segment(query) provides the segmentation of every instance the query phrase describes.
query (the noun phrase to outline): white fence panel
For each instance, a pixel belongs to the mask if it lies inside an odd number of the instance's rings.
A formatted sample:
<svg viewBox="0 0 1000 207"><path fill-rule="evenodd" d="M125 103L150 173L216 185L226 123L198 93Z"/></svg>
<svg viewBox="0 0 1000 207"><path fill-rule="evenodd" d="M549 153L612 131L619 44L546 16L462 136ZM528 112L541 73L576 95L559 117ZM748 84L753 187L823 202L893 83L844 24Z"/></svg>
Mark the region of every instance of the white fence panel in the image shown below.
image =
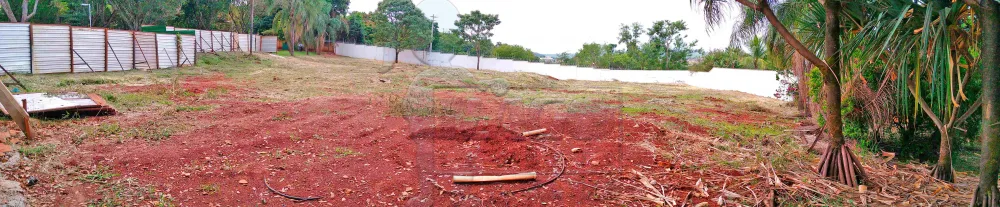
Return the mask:
<svg viewBox="0 0 1000 207"><path fill-rule="evenodd" d="M210 37L209 36L209 31L201 30L196 30L197 46L198 53L199 52L209 52L213 51L211 46L212 46Z"/></svg>
<svg viewBox="0 0 1000 207"><path fill-rule="evenodd" d="M177 35L173 34L156 34L157 46L158 60L159 64L159 68L169 68L176 67L177 61L177 52L178 54L177 45Z"/></svg>
<svg viewBox="0 0 1000 207"><path fill-rule="evenodd" d="M221 32L222 47L221 51L234 51L235 46L233 45L234 41L233 34L232 32Z"/></svg>
<svg viewBox="0 0 1000 207"><path fill-rule="evenodd" d="M250 35L246 34L237 34L237 41L236 48L237 46L237 51L248 52L249 52L250 46Z"/></svg>
<svg viewBox="0 0 1000 207"><path fill-rule="evenodd" d="M0 23L0 52L0 66L3 66L8 72L17 73L31 73L31 63L30 24L16 23Z"/></svg>
<svg viewBox="0 0 1000 207"><path fill-rule="evenodd" d="M105 49L106 49L104 36L105 29L77 28L73 28L72 38L73 38L73 59L74 68L73 72L77 73L86 72L101 72L105 71L104 65L105 57Z"/></svg>
<svg viewBox="0 0 1000 207"><path fill-rule="evenodd" d="M277 52L278 45L276 36L264 36L262 39L262 51L264 52L273 53Z"/></svg>
<svg viewBox="0 0 1000 207"><path fill-rule="evenodd" d="M180 53L178 58L180 59L181 66L185 66L194 65L196 60L195 45L196 41L195 36L191 35L180 35L181 49L179 52Z"/></svg>
<svg viewBox="0 0 1000 207"><path fill-rule="evenodd" d="M107 35L108 44L106 45L108 54L107 71L116 71L131 70L133 66L133 39L132 32L128 31L114 30L108 30Z"/></svg>
<svg viewBox="0 0 1000 207"><path fill-rule="evenodd" d="M33 44L32 47L33 63L34 73L66 73L71 72L71 61L72 59L70 47L70 27L63 25L37 25L32 25Z"/></svg>
<svg viewBox="0 0 1000 207"><path fill-rule="evenodd" d="M210 41L211 51L214 52L219 52L224 51L223 48L223 33L218 31L210 31L209 33Z"/></svg>
<svg viewBox="0 0 1000 207"><path fill-rule="evenodd" d="M253 42L252 46L253 52L259 52L261 51L262 37L263 36L257 35L253 35L252 38L253 38L252 41Z"/></svg>
<svg viewBox="0 0 1000 207"><path fill-rule="evenodd" d="M137 69L155 69L159 68L157 58L157 46L156 35L153 33L139 32L135 32L136 48L132 51L134 51L135 65Z"/></svg>

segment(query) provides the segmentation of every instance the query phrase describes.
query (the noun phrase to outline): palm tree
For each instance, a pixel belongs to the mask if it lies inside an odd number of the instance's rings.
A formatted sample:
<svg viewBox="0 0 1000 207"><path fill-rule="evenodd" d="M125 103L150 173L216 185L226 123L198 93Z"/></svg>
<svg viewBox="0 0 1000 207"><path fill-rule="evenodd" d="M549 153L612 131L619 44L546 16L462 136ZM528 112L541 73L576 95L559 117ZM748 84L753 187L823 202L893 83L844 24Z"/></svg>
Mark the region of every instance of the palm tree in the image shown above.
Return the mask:
<svg viewBox="0 0 1000 207"><path fill-rule="evenodd" d="M841 94L839 78L840 68L840 26L841 2L836 0L826 0L823 6L825 12L824 53L827 60L823 61L786 28L770 5L778 2L767 0L761 0L754 2L750 0L736 0L737 3L743 6L742 12L733 35L734 43L740 43L748 37L752 37L762 32L768 25L776 31L788 45L818 68L823 74L825 101L825 109L826 129L829 136L829 146L825 151L818 171L823 176L836 179L842 183L851 186L857 186L859 180L865 179L864 170L860 166L856 157L844 143L842 132L841 101ZM718 0L692 0L692 3L703 7L707 23L712 26L718 25L724 16L723 11L733 2ZM807 5L799 1L788 1L776 4L780 11L788 11L797 10L804 11L816 8L793 7Z"/></svg>
<svg viewBox="0 0 1000 207"><path fill-rule="evenodd" d="M1000 140L1000 131L994 123L1000 122L1000 105L996 105L1000 95L1000 89L997 84L1000 83L1000 2L985 0L979 8L978 13L982 30L981 59L980 66L982 70L983 83L982 90L983 111L982 120L982 155L980 169L980 180L974 196L973 206L989 206L993 207L1000 206L1000 193L997 186L997 178L1000 173Z"/></svg>
<svg viewBox="0 0 1000 207"><path fill-rule="evenodd" d="M975 57L978 24L974 21L972 8L963 2L952 3L939 1L931 1L925 4L915 4L909 1L898 0L874 2L863 6L860 10L875 11L881 12L859 13L852 16L857 18L857 33L848 36L845 53L856 57L848 61L858 66L858 71L875 68L884 68L885 72L901 79L897 84L901 94L897 94L903 106L916 106L934 124L940 135L939 159L931 173L935 178L950 182L954 180L951 145L952 137L958 127L977 110L982 100L970 98L978 94L976 90L968 88L976 70L975 66L979 59Z"/></svg>
<svg viewBox="0 0 1000 207"><path fill-rule="evenodd" d="M748 45L749 53L753 60L753 68L755 69L759 69L759 61L765 57L766 53L766 51L761 38L756 36L749 41Z"/></svg>

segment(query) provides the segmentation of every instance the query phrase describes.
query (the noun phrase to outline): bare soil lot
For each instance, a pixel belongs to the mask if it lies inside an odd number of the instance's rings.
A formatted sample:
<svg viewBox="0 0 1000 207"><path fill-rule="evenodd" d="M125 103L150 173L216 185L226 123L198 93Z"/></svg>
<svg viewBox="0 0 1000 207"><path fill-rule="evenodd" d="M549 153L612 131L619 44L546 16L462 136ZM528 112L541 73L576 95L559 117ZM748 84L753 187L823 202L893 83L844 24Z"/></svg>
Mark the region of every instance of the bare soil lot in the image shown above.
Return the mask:
<svg viewBox="0 0 1000 207"><path fill-rule="evenodd" d="M99 93L122 113L104 117L79 117L69 114L62 119L33 120L42 138L22 141L20 151L29 158L7 173L9 179L22 181L29 176L39 177L40 184L25 189L33 204L40 206L619 206L693 205L704 203L712 206L763 205L770 200L787 205L922 205L963 205L973 185L967 176L960 176L958 184L948 185L926 179L926 165L902 164L890 168L878 154L860 153L869 171L880 175L866 193L827 182L810 172L818 156L805 151L800 138L790 130L802 125L793 108L779 101L736 92L707 90L679 85L557 80L539 75L436 68L330 56L281 57L266 55L251 57L231 54L205 55L197 67L168 70L22 76L33 91L69 91ZM497 175L537 171L537 181L466 184L452 184L451 175ZM268 191L265 183L289 195L323 197L315 201L295 202ZM543 128L549 131L539 136L523 137L520 132ZM510 193L552 180L556 181L531 190ZM905 196L934 193L936 197ZM17 128L8 121L2 124L8 129Z"/></svg>

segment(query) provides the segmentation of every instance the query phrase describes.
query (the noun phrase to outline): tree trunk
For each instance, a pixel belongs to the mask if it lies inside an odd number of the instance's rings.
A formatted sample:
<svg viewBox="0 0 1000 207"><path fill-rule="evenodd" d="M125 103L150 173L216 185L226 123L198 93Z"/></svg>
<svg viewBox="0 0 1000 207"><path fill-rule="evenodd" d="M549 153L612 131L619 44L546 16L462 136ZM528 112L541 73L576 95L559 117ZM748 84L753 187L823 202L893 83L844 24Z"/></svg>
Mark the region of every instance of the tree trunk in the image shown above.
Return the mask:
<svg viewBox="0 0 1000 207"><path fill-rule="evenodd" d="M939 158L937 163L933 169L931 174L936 178L948 182L954 182L953 176L954 172L952 165L951 146L951 139L950 134L947 128L951 127L946 127L942 129L939 129L940 133L940 137Z"/></svg>
<svg viewBox="0 0 1000 207"><path fill-rule="evenodd" d="M399 63L399 55L401 50L397 49L394 49L395 56L394 61L394 63Z"/></svg>
<svg viewBox="0 0 1000 207"><path fill-rule="evenodd" d="M973 206L989 206L993 207L1000 206L1000 193L997 186L997 178L1000 173L1000 137L1000 130L995 123L1000 122L1000 107L998 103L1000 96L1000 87L996 84L1000 83L1000 2L986 0L982 1L978 12L981 24L982 34L981 52L982 82L982 129L981 133L982 139L982 154L980 166L980 177L978 186L974 194Z"/></svg>
<svg viewBox="0 0 1000 207"><path fill-rule="evenodd" d="M477 43L476 47L477 57L477 65L476 69L479 70L480 70L480 64L482 53L481 55L480 47L480 43Z"/></svg>
<svg viewBox="0 0 1000 207"><path fill-rule="evenodd" d="M829 137L828 147L820 164L819 173L826 177L836 179L842 183L853 187L858 185L858 181L864 179L864 172L854 155L844 143L842 131L841 98L840 82L836 76L840 73L840 35L841 31L839 14L841 10L840 1L832 0L827 0L824 4L826 15L826 27L824 45L824 52L829 70L822 70L824 96L826 126Z"/></svg>
<svg viewBox="0 0 1000 207"><path fill-rule="evenodd" d="M665 47L665 57L664 66L664 70L669 70L670 58L670 49L669 47ZM668 45L670 44L668 43L667 43Z"/></svg>
<svg viewBox="0 0 1000 207"><path fill-rule="evenodd" d="M316 46L317 44L315 51L317 55L321 55L321 53L323 49L323 45L324 41L322 39L324 38L321 36L319 37L318 37L316 41L317 41Z"/></svg>

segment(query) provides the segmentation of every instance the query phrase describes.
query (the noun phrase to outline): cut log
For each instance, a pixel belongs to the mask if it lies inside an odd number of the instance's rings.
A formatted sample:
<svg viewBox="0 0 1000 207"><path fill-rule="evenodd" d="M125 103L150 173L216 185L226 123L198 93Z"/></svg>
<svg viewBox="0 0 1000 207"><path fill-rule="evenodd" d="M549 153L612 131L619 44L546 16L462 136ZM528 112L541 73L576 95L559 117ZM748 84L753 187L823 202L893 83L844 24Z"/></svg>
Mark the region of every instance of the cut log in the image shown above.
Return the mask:
<svg viewBox="0 0 1000 207"><path fill-rule="evenodd" d="M507 175L495 176L453 176L453 183L468 183L485 182L508 181L534 180L538 177L536 172L526 172L528 173L523 173Z"/></svg>
<svg viewBox="0 0 1000 207"><path fill-rule="evenodd" d="M543 133L547 131L547 129L545 128L541 128L543 129L539 129L525 132L522 133L522 136L526 137L531 136L537 135Z"/></svg>

